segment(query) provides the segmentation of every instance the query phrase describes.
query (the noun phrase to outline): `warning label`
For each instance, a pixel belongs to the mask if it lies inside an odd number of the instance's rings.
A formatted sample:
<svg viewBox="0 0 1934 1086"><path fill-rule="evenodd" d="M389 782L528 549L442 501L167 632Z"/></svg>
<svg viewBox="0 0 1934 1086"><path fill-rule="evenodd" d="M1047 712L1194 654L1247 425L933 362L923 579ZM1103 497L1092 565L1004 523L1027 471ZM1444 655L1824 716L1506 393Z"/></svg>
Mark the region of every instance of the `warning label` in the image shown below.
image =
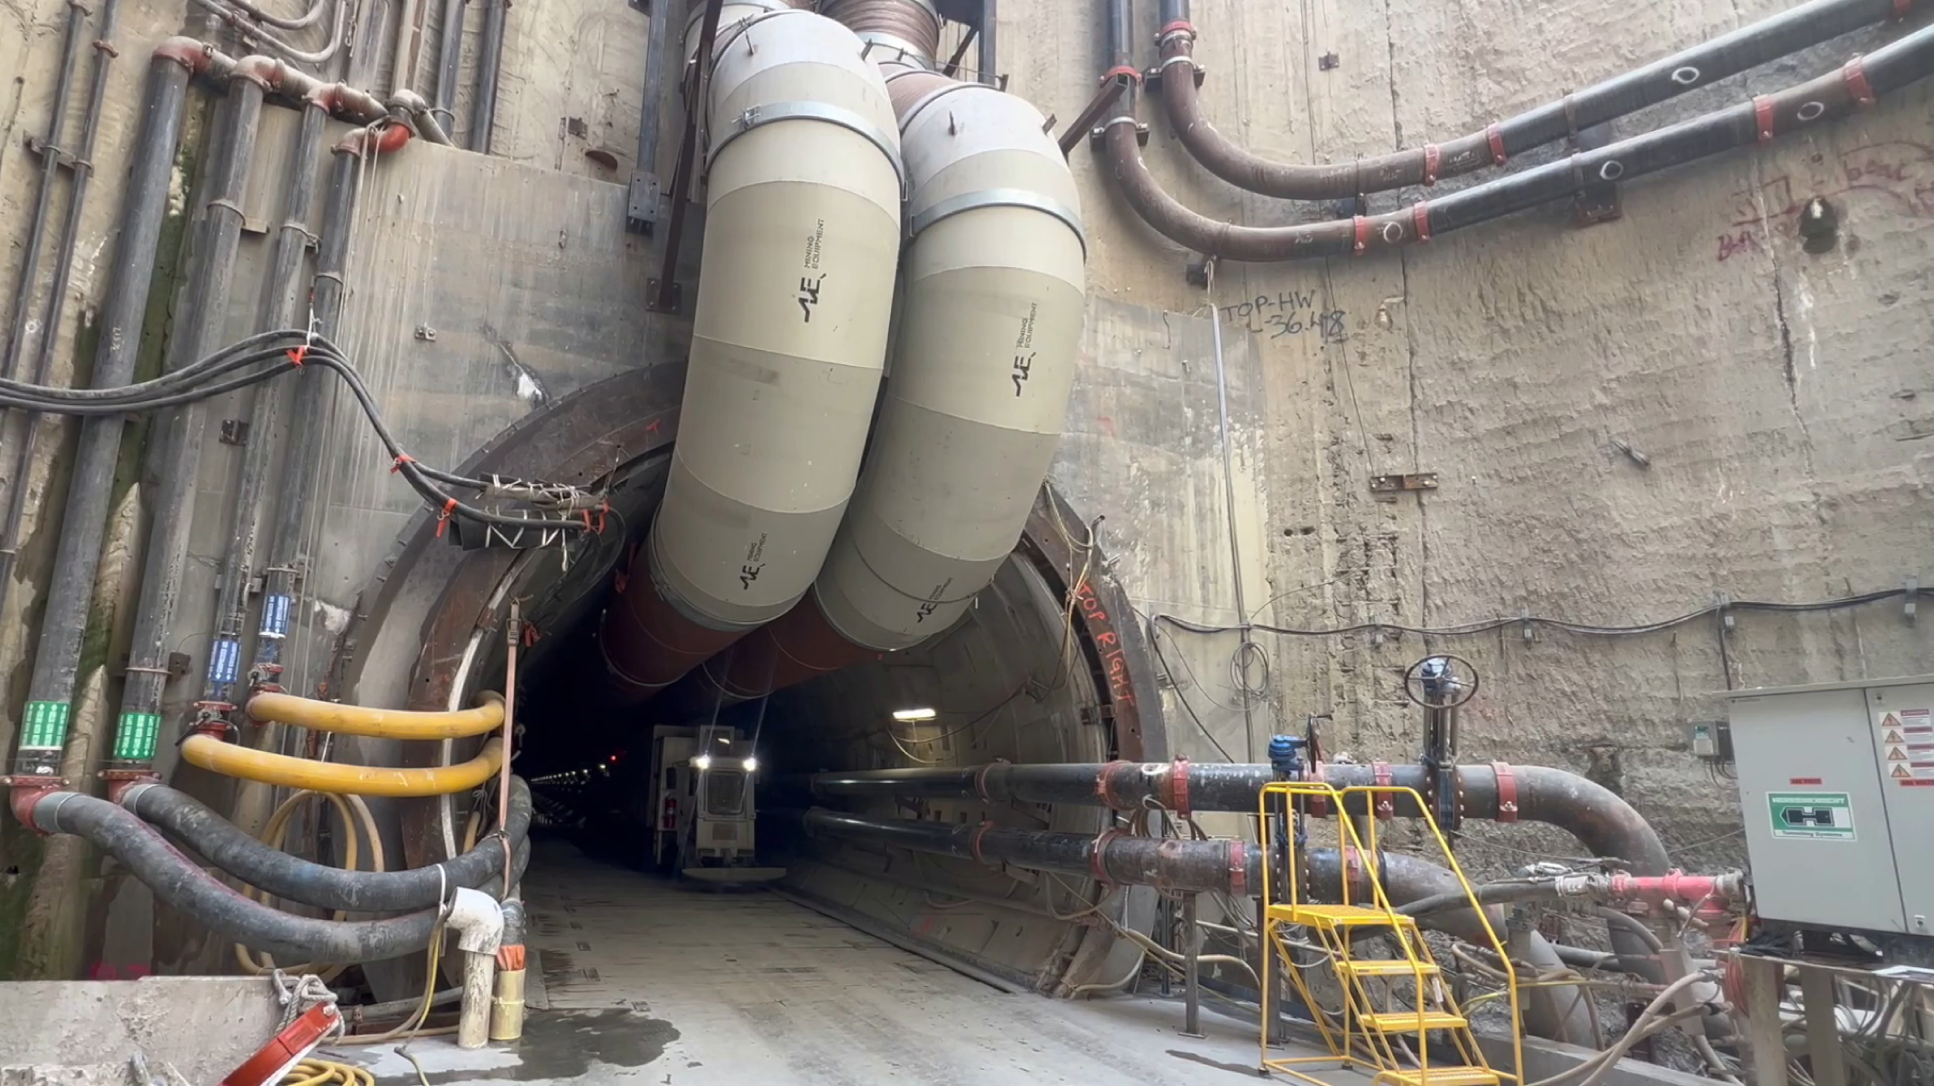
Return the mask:
<svg viewBox="0 0 1934 1086"><path fill-rule="evenodd" d="M1934 787L1934 707L1882 709L1873 715L1878 738L1877 749L1883 773L1889 779L1900 785Z"/></svg>
<svg viewBox="0 0 1934 1086"><path fill-rule="evenodd" d="M1849 794L1842 792L1775 792L1768 795L1771 835L1776 838L1836 840L1851 841L1856 839L1854 823Z"/></svg>

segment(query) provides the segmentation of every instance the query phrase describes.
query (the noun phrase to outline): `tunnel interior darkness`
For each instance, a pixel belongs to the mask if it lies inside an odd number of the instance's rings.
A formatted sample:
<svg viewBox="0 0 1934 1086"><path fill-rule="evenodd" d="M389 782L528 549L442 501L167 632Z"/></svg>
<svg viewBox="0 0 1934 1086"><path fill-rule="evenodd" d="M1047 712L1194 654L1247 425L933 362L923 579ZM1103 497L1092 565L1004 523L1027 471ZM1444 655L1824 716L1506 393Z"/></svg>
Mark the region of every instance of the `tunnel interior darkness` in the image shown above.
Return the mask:
<svg viewBox="0 0 1934 1086"><path fill-rule="evenodd" d="M1160 715L1141 709L1125 727L1119 713L1134 682L1118 649L1111 668L1096 645L1097 585L1108 590L1105 564L1078 512L1045 487L1023 540L955 626L916 647L746 703L719 707L717 721L757 734L760 861L788 869L779 891L863 930L1016 987L1052 992L1123 977L1140 953L1090 913L1147 931L1155 910L1155 891L806 836L784 814L812 803L779 787L788 774L901 766L1088 761L1160 755ZM507 607L516 600L527 628L520 639L515 772L529 780L598 767L608 782L598 797L538 785L539 805L586 807L578 843L595 857L639 867L639 879L653 878L628 842L646 837L619 809L642 810L653 725L709 721L679 711L672 696L628 708L611 700L595 638L600 619L663 491L670 441L664 439L612 472L606 531L574 550L457 551L420 524L372 588L374 630L357 654L356 699L398 698L415 708L467 703L505 685ZM579 479L609 472L609 430L631 394L630 426L647 417L648 400L676 402L675 373L652 394L641 370L555 404L472 462L505 464L527 475L568 479L571 455L545 446L547 433L591 434ZM855 800L844 808L882 817L1097 834L1109 828L1110 812L1095 807ZM442 818L460 826L466 814L461 797L440 817L432 800L399 804L400 846L413 865L439 860ZM429 764L468 757L469 746L362 743L344 755L373 764ZM894 710L931 708L931 721L895 721ZM561 846L540 839L530 878L543 878L543 849Z"/></svg>

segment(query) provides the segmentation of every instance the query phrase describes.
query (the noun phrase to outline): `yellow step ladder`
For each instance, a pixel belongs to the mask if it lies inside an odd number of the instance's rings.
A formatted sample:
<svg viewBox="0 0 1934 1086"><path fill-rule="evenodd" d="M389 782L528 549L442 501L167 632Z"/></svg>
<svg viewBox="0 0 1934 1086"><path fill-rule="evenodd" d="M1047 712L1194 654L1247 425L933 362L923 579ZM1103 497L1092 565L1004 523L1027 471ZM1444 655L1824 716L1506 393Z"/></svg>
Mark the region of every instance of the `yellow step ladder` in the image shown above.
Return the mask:
<svg viewBox="0 0 1934 1086"><path fill-rule="evenodd" d="M1271 993L1271 969L1280 966L1311 1013L1330 1054L1323 1057L1270 1057L1268 1012L1262 1023L1262 1068L1322 1086L1332 1086L1296 1067L1323 1063L1374 1070L1374 1082L1391 1086L1496 1086L1522 1082L1522 1050L1515 975L1508 968L1509 958L1422 797L1413 789L1390 786L1335 788L1324 782L1283 781L1266 784L1259 798L1259 837L1269 842L1273 819L1290 820L1313 799L1325 801L1335 816L1338 855L1343 868L1341 902L1310 902L1299 874L1306 845L1290 845L1287 886L1273 884L1272 862L1264 863L1264 990ZM1514 1063L1510 1073L1489 1066L1414 919L1394 910L1374 869L1378 854L1374 819L1364 841L1345 812L1384 809L1406 797L1419 812L1471 902L1500 961L1507 963ZM1325 957L1344 997L1339 1012L1326 1012L1310 991L1297 949ZM1394 957L1360 957L1359 939L1377 935L1397 950ZM1361 879L1369 889L1367 897L1352 886Z"/></svg>

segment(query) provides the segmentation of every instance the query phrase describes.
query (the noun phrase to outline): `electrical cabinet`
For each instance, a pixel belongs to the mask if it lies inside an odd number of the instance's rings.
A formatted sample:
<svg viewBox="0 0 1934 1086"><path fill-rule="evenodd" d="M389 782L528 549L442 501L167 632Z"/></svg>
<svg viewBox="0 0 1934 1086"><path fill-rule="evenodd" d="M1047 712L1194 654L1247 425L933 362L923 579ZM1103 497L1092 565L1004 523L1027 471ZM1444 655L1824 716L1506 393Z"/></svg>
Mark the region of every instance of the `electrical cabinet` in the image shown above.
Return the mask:
<svg viewBox="0 0 1934 1086"><path fill-rule="evenodd" d="M1737 692L1730 697L1730 729L1757 907L1761 918L1813 926L1927 937L1934 932L1934 864L1928 861L1929 842L1934 842L1934 676Z"/></svg>

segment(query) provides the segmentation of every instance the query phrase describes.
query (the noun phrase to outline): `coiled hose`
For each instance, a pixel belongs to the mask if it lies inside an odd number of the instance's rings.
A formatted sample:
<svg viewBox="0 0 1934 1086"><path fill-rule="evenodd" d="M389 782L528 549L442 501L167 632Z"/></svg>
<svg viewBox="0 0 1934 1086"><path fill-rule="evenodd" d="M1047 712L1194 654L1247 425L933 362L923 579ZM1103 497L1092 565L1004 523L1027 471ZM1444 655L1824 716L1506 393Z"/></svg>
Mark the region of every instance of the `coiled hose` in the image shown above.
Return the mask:
<svg viewBox="0 0 1934 1086"><path fill-rule="evenodd" d="M113 803L72 792L52 792L38 800L31 809L33 825L47 833L75 833L114 857L163 901L214 931L255 949L291 959L348 963L383 960L425 949L438 922L439 910L432 908L380 920L350 921L320 920L291 915L249 899L220 881L171 845L158 829ZM512 856L512 884L521 878L529 857L529 841L517 843ZM494 882L480 888L494 897L501 895L501 885Z"/></svg>
<svg viewBox="0 0 1934 1086"><path fill-rule="evenodd" d="M501 881L506 851L494 837L441 864L407 870L370 872L342 870L285 854L246 833L186 793L161 785L136 785L123 796L121 806L181 839L213 865L266 892L314 907L361 912L380 912L422 909L435 905L446 887L486 888ZM513 847L522 847L528 833L533 811L530 791L523 779L513 776L506 830Z"/></svg>
<svg viewBox="0 0 1934 1086"><path fill-rule="evenodd" d="M380 872L386 867L381 836L367 805L360 797L301 791L289 796L273 813L262 835L262 844L280 853L285 849L288 830L294 814L306 800L324 798L336 808L346 828L343 869L348 872L356 872L359 859L359 838L368 842L372 870ZM236 942L234 950L238 965L247 973L261 975L272 973L279 967L272 956L265 953L259 962L245 945ZM334 979L346 966L339 964L302 963L283 967L294 973L317 973L324 982ZM270 905L274 894L249 886L244 888L244 895ZM338 909L333 919L345 920L345 913Z"/></svg>

